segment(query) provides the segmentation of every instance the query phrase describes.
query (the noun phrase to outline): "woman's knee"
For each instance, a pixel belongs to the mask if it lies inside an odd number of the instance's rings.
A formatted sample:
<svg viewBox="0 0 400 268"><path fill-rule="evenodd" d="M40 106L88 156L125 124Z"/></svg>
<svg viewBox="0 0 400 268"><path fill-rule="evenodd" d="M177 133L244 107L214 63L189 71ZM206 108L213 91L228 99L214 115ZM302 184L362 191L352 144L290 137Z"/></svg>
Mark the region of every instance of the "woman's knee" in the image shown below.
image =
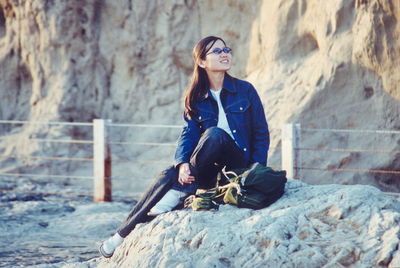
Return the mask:
<svg viewBox="0 0 400 268"><path fill-rule="evenodd" d="M157 177L155 181L156 182L164 184L171 184L174 182L178 175L176 168L172 165L162 171Z"/></svg>
<svg viewBox="0 0 400 268"><path fill-rule="evenodd" d="M226 137L228 135L229 135L226 131L221 128L215 126L207 129L204 133L204 135L208 138L214 138L218 139Z"/></svg>

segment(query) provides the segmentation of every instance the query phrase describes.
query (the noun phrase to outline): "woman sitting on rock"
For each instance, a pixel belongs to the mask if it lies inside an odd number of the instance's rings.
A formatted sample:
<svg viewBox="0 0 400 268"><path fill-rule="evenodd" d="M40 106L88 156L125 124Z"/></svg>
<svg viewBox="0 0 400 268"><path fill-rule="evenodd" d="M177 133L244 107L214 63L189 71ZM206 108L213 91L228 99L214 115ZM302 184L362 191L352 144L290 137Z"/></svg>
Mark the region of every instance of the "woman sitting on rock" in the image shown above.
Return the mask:
<svg viewBox="0 0 400 268"><path fill-rule="evenodd" d="M206 189L215 187L217 174L225 165L227 170L247 167L256 162L266 165L269 145L269 133L264 111L261 101L254 87L248 82L230 76L227 72L232 66L232 51L220 37L210 36L203 39L193 49L194 67L192 78L184 99L184 115L185 125L178 141L175 157L175 164L162 172L141 199L132 210L124 223L120 226L115 235L104 241L100 247L100 252L103 256L108 258L112 256L115 250L135 227L139 223L151 220L154 216L173 210L187 195L195 193L197 189Z"/></svg>

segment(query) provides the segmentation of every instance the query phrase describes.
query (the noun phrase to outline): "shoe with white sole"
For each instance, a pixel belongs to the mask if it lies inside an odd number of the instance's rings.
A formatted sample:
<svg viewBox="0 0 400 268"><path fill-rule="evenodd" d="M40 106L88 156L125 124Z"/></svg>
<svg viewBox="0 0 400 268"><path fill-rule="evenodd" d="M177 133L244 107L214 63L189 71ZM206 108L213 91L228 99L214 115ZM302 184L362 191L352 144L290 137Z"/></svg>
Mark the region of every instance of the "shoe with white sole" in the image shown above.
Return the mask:
<svg viewBox="0 0 400 268"><path fill-rule="evenodd" d="M116 248L121 245L124 239L123 237L122 237L117 233L113 235L113 236L106 240L100 245L99 250L100 254L106 258L111 258Z"/></svg>
<svg viewBox="0 0 400 268"><path fill-rule="evenodd" d="M172 189L165 194L162 198L148 213L149 216L156 216L163 213L170 211L178 205L180 201L188 195L187 193Z"/></svg>

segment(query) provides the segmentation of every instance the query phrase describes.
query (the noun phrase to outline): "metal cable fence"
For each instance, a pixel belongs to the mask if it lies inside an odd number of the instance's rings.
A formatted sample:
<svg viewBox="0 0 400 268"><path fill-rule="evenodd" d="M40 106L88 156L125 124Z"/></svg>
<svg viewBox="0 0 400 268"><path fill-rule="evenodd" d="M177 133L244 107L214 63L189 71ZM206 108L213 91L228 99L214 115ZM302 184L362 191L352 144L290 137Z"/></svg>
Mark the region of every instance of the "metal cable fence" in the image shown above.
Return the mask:
<svg viewBox="0 0 400 268"><path fill-rule="evenodd" d="M94 148L99 142L95 140L83 139L77 139L73 137L66 139L28 137L29 141L39 143L63 144L69 146L75 144L89 147L84 150L88 157L73 157L38 155L4 154L0 155L0 160L6 160L15 159L49 162L57 161L64 162L81 162L89 164L94 173L85 176L70 174L36 174L36 172L22 172L3 169L0 173L0 177L23 178L78 180L92 181L97 182L100 176L96 174L96 156L103 169L100 177L110 183L113 181L124 181L123 183L138 181L152 180L149 178L131 176L126 172L120 176L113 176L111 172L111 167L118 164L141 165L146 165L153 169L155 165L159 165L160 169L174 163L163 159L137 159L130 157L126 153L119 157L115 151L126 151L136 147L166 148L171 149L171 154L177 143L169 141L164 142L152 141L136 141L120 139L111 139L111 137L107 137L100 141L102 151L110 150L108 158L104 155L99 157ZM400 175L400 170L392 170L360 168L351 168L304 166L296 160L295 154L300 152L310 154L317 151L327 153L374 153L395 155L400 154L400 150L377 150L365 148L335 148L303 147L299 144L292 143L289 147L293 156L290 157L291 165L288 169L292 168L298 170L363 173ZM93 136L98 132L95 128L95 124L82 122L40 122L9 120L0 120L0 124L20 125L42 125L67 127L71 126L76 127L88 127L92 128ZM165 125L131 124L113 123L109 122L104 125L104 128L111 130L118 128L130 129L135 128L140 131L144 128L163 129L160 131L173 130L180 130L183 126L175 125ZM358 130L336 129L318 129L302 128L302 132L342 133L355 134L353 133L384 134L400 134L400 131L394 130ZM25 192L62 195L71 196L93 196L93 188L92 191L88 191L80 193L73 193L64 191L20 191L16 190L13 192ZM280 142L275 142L276 146L270 148L270 150L282 150L282 159L287 152L285 146L281 146ZM275 169L287 169L285 162L282 160L282 165L270 165ZM6 141L14 138L7 136L0 136L0 141ZM138 193L130 195L122 194L117 196L130 198L134 196L137 197ZM12 189L0 189L0 192L12 192ZM104 169L108 162L110 169L107 173ZM171 134L174 138L178 138L179 132ZM291 141L296 140L296 137L292 137ZM282 135L282 144L284 144L284 138Z"/></svg>
<svg viewBox="0 0 400 268"><path fill-rule="evenodd" d="M325 152L333 152L356 153L364 153L387 154L400 154L400 150L387 150L365 149L356 149L334 148L319 148L317 147L313 148L301 147L301 144L296 150L310 152L314 151ZM363 134L392 134L399 135L400 131L396 130L381 130L345 129L319 129L305 128L301 128L301 133L308 132L336 133L343 133L356 134L354 133ZM311 167L305 167L301 165L297 168L305 170L330 171L341 172L366 173L394 174L400 174L400 170L390 170L358 168L339 168L329 167L325 168Z"/></svg>

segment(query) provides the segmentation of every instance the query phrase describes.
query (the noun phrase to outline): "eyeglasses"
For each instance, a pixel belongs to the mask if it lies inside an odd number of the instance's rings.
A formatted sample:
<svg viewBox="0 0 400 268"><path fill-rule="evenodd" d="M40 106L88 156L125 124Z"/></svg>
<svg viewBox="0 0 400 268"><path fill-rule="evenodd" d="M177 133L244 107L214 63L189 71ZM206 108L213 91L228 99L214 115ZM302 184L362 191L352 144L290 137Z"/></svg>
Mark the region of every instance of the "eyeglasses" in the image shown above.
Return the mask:
<svg viewBox="0 0 400 268"><path fill-rule="evenodd" d="M228 47L223 47L225 48L220 49L222 48L215 48L210 52L209 52L205 55L208 55L212 53L219 55L220 54L223 52L227 54L232 53L232 49Z"/></svg>

